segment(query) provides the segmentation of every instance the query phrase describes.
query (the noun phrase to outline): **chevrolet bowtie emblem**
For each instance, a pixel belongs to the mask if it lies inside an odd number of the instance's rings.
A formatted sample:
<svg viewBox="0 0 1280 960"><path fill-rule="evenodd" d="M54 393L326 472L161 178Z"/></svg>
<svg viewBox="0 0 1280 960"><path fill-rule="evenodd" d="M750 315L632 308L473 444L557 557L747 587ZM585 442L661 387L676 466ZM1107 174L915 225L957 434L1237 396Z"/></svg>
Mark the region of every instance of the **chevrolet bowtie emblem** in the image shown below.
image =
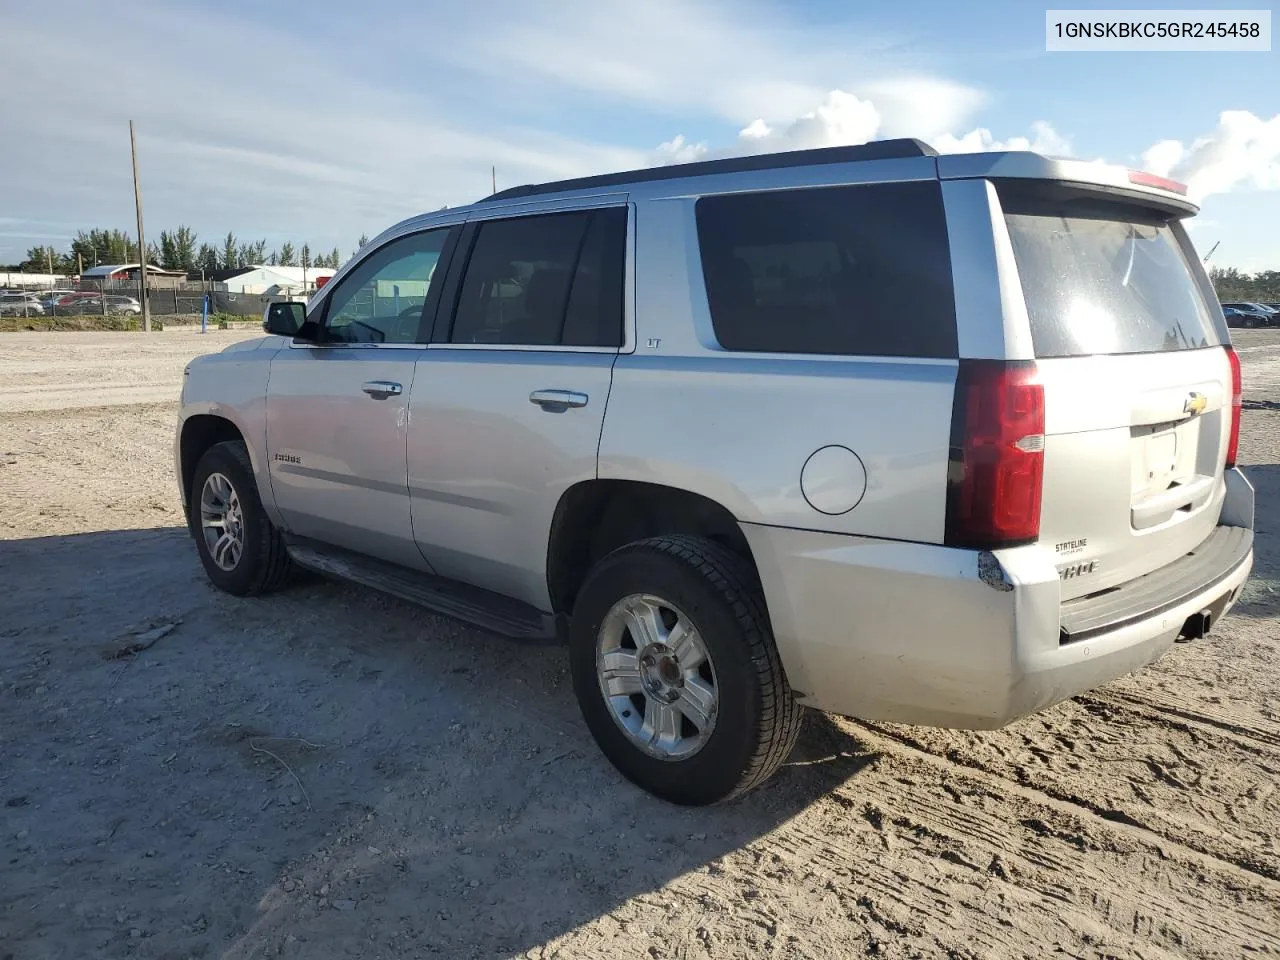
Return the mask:
<svg viewBox="0 0 1280 960"><path fill-rule="evenodd" d="M1188 397L1184 405L1184 413L1194 416L1203 412L1207 404L1207 400L1204 395L1193 391Z"/></svg>

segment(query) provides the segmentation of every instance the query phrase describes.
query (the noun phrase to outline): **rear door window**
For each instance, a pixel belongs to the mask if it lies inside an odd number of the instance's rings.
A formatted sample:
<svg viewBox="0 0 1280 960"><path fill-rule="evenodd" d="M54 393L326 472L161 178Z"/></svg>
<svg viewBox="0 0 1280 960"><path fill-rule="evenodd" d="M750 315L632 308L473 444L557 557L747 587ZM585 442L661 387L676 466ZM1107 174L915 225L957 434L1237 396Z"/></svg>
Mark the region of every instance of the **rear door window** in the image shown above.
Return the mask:
<svg viewBox="0 0 1280 960"><path fill-rule="evenodd" d="M1194 254L1180 226L1160 212L1129 203L1101 200L1078 191L1059 191L1004 185L999 190L1028 312L1035 354L1040 358L1092 355L1137 354L1218 346L1225 340L1188 260Z"/></svg>
<svg viewBox="0 0 1280 960"><path fill-rule="evenodd" d="M958 352L948 239L938 181L828 187L702 197L696 204L698 236L710 312L717 340L727 350L815 354L955 358Z"/></svg>
<svg viewBox="0 0 1280 960"><path fill-rule="evenodd" d="M460 285L450 341L456 344L484 344L526 346L618 347L622 343L626 208L610 208L493 220L480 223Z"/></svg>

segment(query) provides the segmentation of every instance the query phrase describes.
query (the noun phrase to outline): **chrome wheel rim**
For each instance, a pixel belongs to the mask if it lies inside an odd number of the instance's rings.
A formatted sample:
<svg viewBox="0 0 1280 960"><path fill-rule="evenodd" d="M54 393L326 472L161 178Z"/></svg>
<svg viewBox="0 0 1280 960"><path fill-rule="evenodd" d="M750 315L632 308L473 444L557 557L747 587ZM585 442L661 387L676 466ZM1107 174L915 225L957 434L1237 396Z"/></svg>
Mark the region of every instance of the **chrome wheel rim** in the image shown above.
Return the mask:
<svg viewBox="0 0 1280 960"><path fill-rule="evenodd" d="M599 686L612 718L630 741L647 755L662 760L682 760L703 749L715 726L718 713L718 684L709 652L695 624L672 603L654 595L638 594L620 599L605 616L597 633L596 664Z"/></svg>
<svg viewBox="0 0 1280 960"><path fill-rule="evenodd" d="M223 571L230 572L235 569L243 552L244 538L243 513L237 492L226 476L216 472L209 475L203 485L200 501L201 526L205 544L212 561Z"/></svg>

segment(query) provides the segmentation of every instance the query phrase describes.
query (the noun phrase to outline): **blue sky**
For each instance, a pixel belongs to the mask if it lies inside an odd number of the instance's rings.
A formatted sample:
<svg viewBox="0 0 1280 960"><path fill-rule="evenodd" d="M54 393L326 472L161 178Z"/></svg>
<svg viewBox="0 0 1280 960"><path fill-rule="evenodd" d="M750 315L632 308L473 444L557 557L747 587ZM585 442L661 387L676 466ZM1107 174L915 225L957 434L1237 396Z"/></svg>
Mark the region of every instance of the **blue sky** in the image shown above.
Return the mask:
<svg viewBox="0 0 1280 960"><path fill-rule="evenodd" d="M1205 196L1192 234L1203 250L1222 240L1213 262L1253 270L1280 267L1280 62L1278 53L1045 53L1043 6L1001 2L973 6L916 0L888 3L669 0L608 4L598 0L434 2L204 2L11 0L4 8L0 108L0 262L17 261L33 243L65 245L78 227L133 227L127 121L137 121L148 233L185 222L211 243L233 229L242 240L301 241L350 253L357 238L417 212L468 202L489 192L490 165L497 165L498 187L724 152L833 144L882 136L917 135L944 149L1014 145L1139 166L1186 178Z"/></svg>

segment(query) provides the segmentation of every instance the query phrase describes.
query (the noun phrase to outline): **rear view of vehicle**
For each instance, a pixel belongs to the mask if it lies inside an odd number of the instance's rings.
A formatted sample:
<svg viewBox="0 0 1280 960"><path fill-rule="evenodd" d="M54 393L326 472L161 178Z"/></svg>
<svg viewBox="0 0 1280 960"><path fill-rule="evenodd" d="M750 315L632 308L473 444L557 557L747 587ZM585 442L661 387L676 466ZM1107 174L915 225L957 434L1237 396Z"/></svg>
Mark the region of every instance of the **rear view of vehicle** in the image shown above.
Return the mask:
<svg viewBox="0 0 1280 960"><path fill-rule="evenodd" d="M988 179L1004 306L1004 356L1000 361L961 360L956 391L947 539L950 544L992 551L1015 594L1015 670L1003 719L1029 712L1149 662L1176 639L1199 639L1235 600L1252 563L1253 491L1236 468L1241 408L1240 368L1210 284L1179 220L1194 211L1175 184L1137 173L1128 182L1093 183L1056 177L1054 162L1022 155L1038 176L999 176ZM1063 164L1069 174L1083 171L1077 164Z"/></svg>
<svg viewBox="0 0 1280 960"><path fill-rule="evenodd" d="M1239 364L1194 265L1199 261L1170 210L1062 185L999 185L998 190L1024 296L1037 373L1044 393L1043 489L1038 536L1042 549L1051 549L1061 577L1061 643L1077 643L1175 600L1180 589L1206 587L1246 559L1252 539L1242 528L1219 526L1226 493L1225 470L1236 465L1240 413ZM1225 593L1209 600L1210 617L1215 619L1229 598Z"/></svg>

